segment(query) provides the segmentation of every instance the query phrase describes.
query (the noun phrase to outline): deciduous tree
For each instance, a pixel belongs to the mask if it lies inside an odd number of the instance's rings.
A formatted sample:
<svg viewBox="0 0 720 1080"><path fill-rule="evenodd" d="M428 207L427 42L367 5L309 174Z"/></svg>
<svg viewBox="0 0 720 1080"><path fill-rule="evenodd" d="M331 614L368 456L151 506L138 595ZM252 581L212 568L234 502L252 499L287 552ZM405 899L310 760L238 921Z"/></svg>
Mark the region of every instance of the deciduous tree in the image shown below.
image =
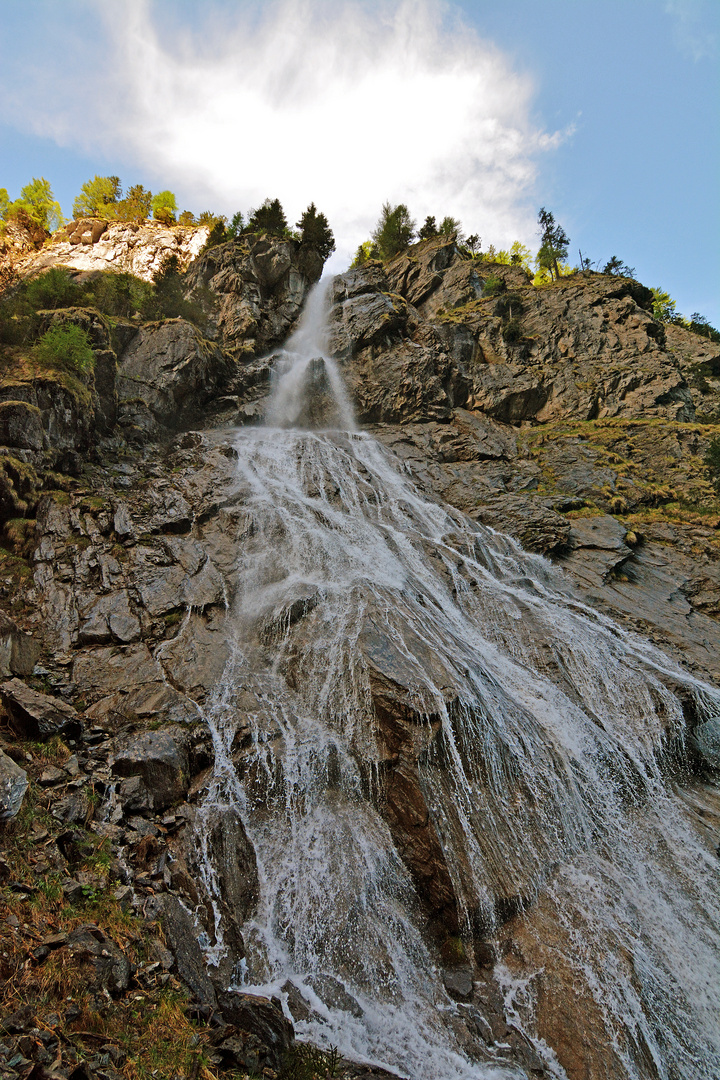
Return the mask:
<svg viewBox="0 0 720 1080"><path fill-rule="evenodd" d="M177 210L177 204L175 195L168 189L157 194L152 197L151 205L154 218L164 224L171 224L175 222L175 217Z"/></svg>
<svg viewBox="0 0 720 1080"><path fill-rule="evenodd" d="M653 295L653 314L654 318L663 323L672 321L676 315L676 302L665 292L658 287L653 287L651 291Z"/></svg>
<svg viewBox="0 0 720 1080"><path fill-rule="evenodd" d="M122 195L119 177L104 177L96 174L93 178L82 185L80 193L74 200L72 210L74 218L88 217L111 218L117 216L117 205Z"/></svg>
<svg viewBox="0 0 720 1080"><path fill-rule="evenodd" d="M6 215L9 219L19 211L24 211L39 228L51 232L63 225L64 219L60 205L54 198L50 183L44 178L34 178L20 190L20 198L8 206Z"/></svg>

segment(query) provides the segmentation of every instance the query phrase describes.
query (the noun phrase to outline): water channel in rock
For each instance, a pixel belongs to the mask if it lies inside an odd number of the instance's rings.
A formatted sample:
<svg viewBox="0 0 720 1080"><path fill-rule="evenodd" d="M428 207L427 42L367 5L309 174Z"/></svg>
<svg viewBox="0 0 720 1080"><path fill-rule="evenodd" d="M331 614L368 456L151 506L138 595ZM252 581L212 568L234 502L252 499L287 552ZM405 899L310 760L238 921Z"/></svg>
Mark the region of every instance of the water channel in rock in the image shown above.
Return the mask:
<svg viewBox="0 0 720 1080"><path fill-rule="evenodd" d="M404 782L428 817L451 892L457 926L449 929L471 959L478 942L496 940L508 918L548 911L564 966L596 1007L629 1079L703 1080L720 1067L720 910L716 855L703 844L676 790L686 759L687 710L701 721L720 712L720 693L682 671L653 646L581 603L551 563L421 493L389 452L355 425L339 371L322 344L325 295L318 289L300 327L276 362L277 375L264 427L237 429L233 441L244 511L236 594L231 598L232 656L205 713L216 745L214 777L199 814L199 844L219 814L237 810L256 853L260 901L243 926L246 954L235 966L235 988L304 998L307 1014L295 1024L298 1036L417 1080L464 1080L528 1075L478 1036L473 1005L453 1001L443 985L437 942L412 845L427 823L398 821L398 791ZM493 972L513 1021L527 1035L552 1076L565 1074L533 1026L533 983L500 955ZM209 851L204 882L211 895L217 884ZM215 950L224 948L220 925Z"/></svg>

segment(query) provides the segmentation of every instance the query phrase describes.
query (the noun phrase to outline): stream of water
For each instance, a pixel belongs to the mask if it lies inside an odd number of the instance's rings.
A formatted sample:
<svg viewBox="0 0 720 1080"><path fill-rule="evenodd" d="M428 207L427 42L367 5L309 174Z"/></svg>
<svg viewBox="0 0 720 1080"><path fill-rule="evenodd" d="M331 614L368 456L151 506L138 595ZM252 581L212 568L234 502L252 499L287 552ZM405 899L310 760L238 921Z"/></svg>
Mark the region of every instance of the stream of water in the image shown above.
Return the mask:
<svg viewBox="0 0 720 1080"><path fill-rule="evenodd" d="M238 485L246 514L237 591L232 601L233 653L206 714L215 742L215 774L201 814L207 820L231 807L240 813L255 850L260 880L260 904L243 931L248 955L237 969L237 986L264 993L301 993L309 1016L295 1025L299 1036L419 1080L474 1080L527 1075L488 1051L474 1053L470 1009L449 999L426 934L416 889L381 808L388 761L373 702L369 666L391 662L417 724L419 781L458 901L462 935L481 923L490 937L499 930L498 906L510 901L551 912L568 976L586 987L630 1080L704 1080L720 1071L720 908L716 855L702 842L669 778L683 765L685 723L680 695L692 700L701 719L720 714L720 693L690 677L651 645L579 602L558 570L512 541L421 495L388 450L356 427L338 368L324 352L325 294L318 289L280 359L265 426L235 433ZM495 968L510 1013L557 1078L566 1075L533 1028L533 985L501 961ZM214 870L207 866L206 887L212 892Z"/></svg>

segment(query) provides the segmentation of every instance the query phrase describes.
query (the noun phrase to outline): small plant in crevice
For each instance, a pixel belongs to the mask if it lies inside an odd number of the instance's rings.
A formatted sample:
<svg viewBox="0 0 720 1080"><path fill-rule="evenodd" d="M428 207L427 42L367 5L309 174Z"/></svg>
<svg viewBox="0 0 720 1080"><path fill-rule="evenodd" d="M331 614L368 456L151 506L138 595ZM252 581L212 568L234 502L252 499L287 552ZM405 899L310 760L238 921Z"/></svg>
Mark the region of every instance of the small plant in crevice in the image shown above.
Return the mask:
<svg viewBox="0 0 720 1080"><path fill-rule="evenodd" d="M499 294L505 290L505 282L498 276L492 275L485 279L483 283L483 297L491 297Z"/></svg>
<svg viewBox="0 0 720 1080"><path fill-rule="evenodd" d="M515 317L506 321L503 326L502 335L505 342L509 344L513 344L523 339L523 332L520 320Z"/></svg>
<svg viewBox="0 0 720 1080"><path fill-rule="evenodd" d="M524 305L520 296L516 293L504 293L497 301L493 310L494 315L507 320L517 320L524 313Z"/></svg>
<svg viewBox="0 0 720 1080"><path fill-rule="evenodd" d="M281 1069L277 1076L278 1080L315 1080L319 1078L334 1077L338 1075L340 1063L340 1055L337 1047L331 1046L328 1051L323 1051L306 1043L297 1043L293 1049L289 1052Z"/></svg>

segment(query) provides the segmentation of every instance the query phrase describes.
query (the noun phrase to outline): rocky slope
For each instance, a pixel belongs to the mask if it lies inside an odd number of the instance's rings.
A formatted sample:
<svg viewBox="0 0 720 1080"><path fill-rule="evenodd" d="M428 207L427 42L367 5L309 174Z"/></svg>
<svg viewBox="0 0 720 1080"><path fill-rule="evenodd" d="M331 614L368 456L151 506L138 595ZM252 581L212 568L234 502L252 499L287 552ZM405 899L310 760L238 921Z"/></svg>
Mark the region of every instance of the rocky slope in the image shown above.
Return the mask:
<svg viewBox="0 0 720 1080"><path fill-rule="evenodd" d="M176 1019L179 1076L214 1075L214 1070L302 1074L291 1027L276 1002L226 995L233 967L244 955L243 927L257 898L257 860L240 816L228 813L210 829L229 960L206 967L187 910L193 911L212 947L217 929L193 830L216 753L202 714L229 657L228 601L237 593L242 553L253 541L246 494L236 477L232 425L257 422L270 387L270 352L287 336L322 265L315 254L290 241L258 239L213 248L190 265L186 286L204 312L197 325L181 318L145 324L84 309L59 310L46 317L86 327L96 354L95 376L86 382L36 371L21 350L9 350L0 387L0 504L4 525L1 585L6 616L0 629L4 719L0 776L4 977L7 985L0 1052L7 1077L32 1076L145 1076L152 1049L133 1042L132 1014L142 1007ZM564 567L576 596L656 641L699 676L720 683L720 506L701 462L720 415L720 349L702 338L653 321L650 294L636 282L589 273L535 290L521 270L464 258L452 242L427 241L385 266L373 263L333 280L329 336L361 423L390 448L422 491ZM480 926L472 943L460 944L459 899L416 772L423 749L407 670L386 642L361 641L390 771L383 812L415 883L448 992L473 1012L477 1060L508 1060L532 1075L553 1075L511 1014L495 971L499 958L520 981L540 969L536 1028L571 1080L606 1080L626 1075L602 1017L586 992L572 992L564 928L549 898L526 906L516 881L508 884L494 934ZM159 237L95 237L91 225L23 266L73 265L80 271L109 265L102 244L115 244L111 265L149 275L164 247ZM715 728L696 732L682 793L708 846L717 845L720 806L712 780L720 761ZM294 1021L306 1019L309 1004L287 992ZM251 738L247 722L233 745L238 764ZM304 611L277 614L278 625L301 623ZM249 686L237 713L257 708ZM279 638L269 622L260 651ZM342 1075L381 1075L344 1064ZM326 985L325 1002L343 991Z"/></svg>

